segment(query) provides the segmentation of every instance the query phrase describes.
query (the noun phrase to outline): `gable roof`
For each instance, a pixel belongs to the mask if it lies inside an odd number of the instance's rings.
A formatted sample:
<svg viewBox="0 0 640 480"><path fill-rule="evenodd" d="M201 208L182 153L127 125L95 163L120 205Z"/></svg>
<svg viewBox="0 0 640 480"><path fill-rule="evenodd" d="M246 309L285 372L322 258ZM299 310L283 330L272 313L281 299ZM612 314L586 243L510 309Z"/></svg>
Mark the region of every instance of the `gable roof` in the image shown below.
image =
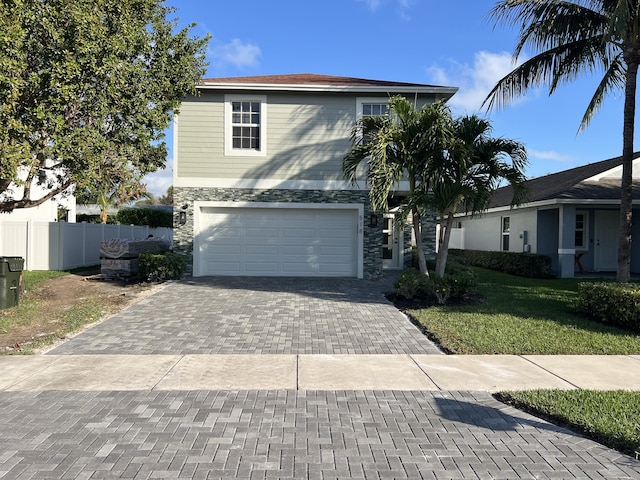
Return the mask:
<svg viewBox="0 0 640 480"><path fill-rule="evenodd" d="M526 182L529 191L527 203L556 199L593 200L620 200L620 177L611 177L604 174L622 165L622 157L616 157L610 159L531 179ZM510 206L513 196L513 190L510 185L496 190L492 197L489 208ZM634 180L634 187L633 198L640 198L640 186ZM640 153L634 153L634 160L640 158Z"/></svg>
<svg viewBox="0 0 640 480"><path fill-rule="evenodd" d="M438 86L426 84L366 79L361 78L337 76L308 73L295 74L269 75L237 77L207 78L201 79L198 88L205 89L230 89L273 90L351 92L358 93L426 93L435 94L445 99L450 98L458 89L454 87Z"/></svg>

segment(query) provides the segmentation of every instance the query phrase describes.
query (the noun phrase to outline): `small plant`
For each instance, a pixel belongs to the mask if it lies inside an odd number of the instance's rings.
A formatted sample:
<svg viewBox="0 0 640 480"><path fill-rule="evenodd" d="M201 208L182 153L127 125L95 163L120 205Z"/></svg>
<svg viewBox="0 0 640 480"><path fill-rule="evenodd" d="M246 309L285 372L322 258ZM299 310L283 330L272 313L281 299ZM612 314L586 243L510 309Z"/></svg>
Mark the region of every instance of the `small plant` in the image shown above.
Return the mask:
<svg viewBox="0 0 640 480"><path fill-rule="evenodd" d="M162 253L143 253L139 255L139 274L144 281L151 282L161 282L173 279L179 279L185 271L185 260L183 256L170 252L164 252Z"/></svg>
<svg viewBox="0 0 640 480"><path fill-rule="evenodd" d="M401 276L394 284L396 294L408 299L413 299L417 297L423 297L427 296L431 290L431 283L429 277L414 269L408 269L403 272Z"/></svg>

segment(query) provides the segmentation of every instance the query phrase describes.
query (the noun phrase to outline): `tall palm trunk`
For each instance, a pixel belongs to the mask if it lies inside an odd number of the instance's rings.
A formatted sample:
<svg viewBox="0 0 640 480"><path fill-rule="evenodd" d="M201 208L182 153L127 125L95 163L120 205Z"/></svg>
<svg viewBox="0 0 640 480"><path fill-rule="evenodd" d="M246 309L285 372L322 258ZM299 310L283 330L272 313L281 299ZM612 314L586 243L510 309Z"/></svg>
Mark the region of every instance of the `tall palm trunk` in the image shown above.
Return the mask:
<svg viewBox="0 0 640 480"><path fill-rule="evenodd" d="M448 248L451 234L451 230L454 220L454 212L450 212L444 221L444 216L442 217L439 239L439 247L436 260L436 274L441 277L444 276L448 254Z"/></svg>
<svg viewBox="0 0 640 480"><path fill-rule="evenodd" d="M638 55L632 45L625 56L627 67L625 90L625 100L624 105L622 166L620 215L619 228L618 261L617 282L628 282L630 278L632 209L633 198L632 194L634 137L635 103L636 87L638 68Z"/></svg>

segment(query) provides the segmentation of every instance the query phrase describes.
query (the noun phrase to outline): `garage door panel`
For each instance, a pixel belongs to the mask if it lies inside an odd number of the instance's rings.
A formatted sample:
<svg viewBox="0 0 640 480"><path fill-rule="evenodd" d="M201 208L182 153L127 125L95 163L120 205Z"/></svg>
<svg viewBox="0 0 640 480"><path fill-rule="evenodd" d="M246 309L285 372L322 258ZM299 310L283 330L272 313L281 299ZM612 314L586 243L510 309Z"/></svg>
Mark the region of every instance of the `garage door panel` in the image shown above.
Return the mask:
<svg viewBox="0 0 640 480"><path fill-rule="evenodd" d="M214 207L201 209L199 246L194 261L199 267L196 271L201 275L323 276L357 276L358 269L357 252L357 227L358 209L337 209L281 208Z"/></svg>

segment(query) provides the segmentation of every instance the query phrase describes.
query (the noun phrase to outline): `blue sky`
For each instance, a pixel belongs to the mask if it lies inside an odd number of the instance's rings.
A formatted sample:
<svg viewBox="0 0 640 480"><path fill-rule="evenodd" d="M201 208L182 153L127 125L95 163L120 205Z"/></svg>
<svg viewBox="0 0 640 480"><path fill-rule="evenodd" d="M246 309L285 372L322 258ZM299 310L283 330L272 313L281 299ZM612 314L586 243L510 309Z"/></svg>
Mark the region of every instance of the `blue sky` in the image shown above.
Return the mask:
<svg viewBox="0 0 640 480"><path fill-rule="evenodd" d="M494 28L486 14L496 3L492 0L325 0L321 2L298 0L246 0L242 1L196 0L168 0L166 4L176 7L180 26L195 22L194 35L212 35L207 54L210 63L206 77L214 77L301 73L313 73L452 86L459 87L459 92L449 101L455 116L478 112L492 121L494 136L517 140L525 144L529 157L527 176L534 177L621 155L622 148L622 93L610 96L589 127L583 133L577 133L582 116L600 78L601 72L562 87L550 98L545 90L532 91L525 97L502 110L487 112L480 109L480 105L497 80L513 68L512 55L517 31L506 27ZM146 178L150 192L162 195L171 184L171 136L167 135L169 157L166 170Z"/></svg>

